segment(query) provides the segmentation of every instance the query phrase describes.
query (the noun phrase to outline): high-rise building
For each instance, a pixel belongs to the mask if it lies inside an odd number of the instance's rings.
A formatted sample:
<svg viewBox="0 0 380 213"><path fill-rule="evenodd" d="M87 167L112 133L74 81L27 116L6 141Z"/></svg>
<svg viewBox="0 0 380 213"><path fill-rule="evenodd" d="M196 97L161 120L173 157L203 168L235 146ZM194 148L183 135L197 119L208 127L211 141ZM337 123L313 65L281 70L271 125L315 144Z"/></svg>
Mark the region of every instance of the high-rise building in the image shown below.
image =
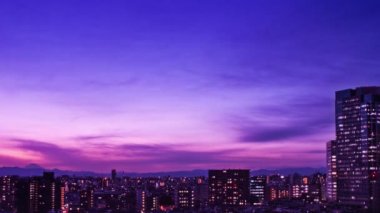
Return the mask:
<svg viewBox="0 0 380 213"><path fill-rule="evenodd" d="M61 198L60 193L60 186L56 183L53 172L44 172L42 177L34 177L30 180L29 185L29 212L43 213L48 212L59 210L61 206L60 203Z"/></svg>
<svg viewBox="0 0 380 213"><path fill-rule="evenodd" d="M208 174L209 176L209 202L211 206L239 206L243 206L247 205L248 200L249 196L249 182L250 174L249 170L209 170Z"/></svg>
<svg viewBox="0 0 380 213"><path fill-rule="evenodd" d="M337 188L337 198L338 202L348 205L356 205L368 208L373 212L380 212L379 206L380 202L379 194L380 192L379 184L380 158L380 87L361 87L354 89L349 89L336 92L336 144Z"/></svg>
<svg viewBox="0 0 380 213"><path fill-rule="evenodd" d="M250 193L253 205L262 205L264 201L265 196L266 178L267 180L266 176L252 176L250 180Z"/></svg>
<svg viewBox="0 0 380 213"><path fill-rule="evenodd" d="M327 182L326 186L327 190L327 200L330 201L336 201L337 197L337 168L336 163L337 165L336 152L336 142L337 141L333 140L327 143L327 158L326 156L327 162L327 178L326 182Z"/></svg>

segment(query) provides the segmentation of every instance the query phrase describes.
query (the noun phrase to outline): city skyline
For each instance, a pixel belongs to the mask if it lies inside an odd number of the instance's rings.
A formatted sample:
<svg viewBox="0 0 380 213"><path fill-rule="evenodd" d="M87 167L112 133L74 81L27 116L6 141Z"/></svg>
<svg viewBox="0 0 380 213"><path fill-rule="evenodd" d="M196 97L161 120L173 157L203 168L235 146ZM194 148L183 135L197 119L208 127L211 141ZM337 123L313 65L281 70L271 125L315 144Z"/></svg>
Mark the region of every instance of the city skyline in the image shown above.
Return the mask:
<svg viewBox="0 0 380 213"><path fill-rule="evenodd" d="M0 108L0 166L23 166L33 162L47 168L108 172L114 168L120 171L143 172L230 168L255 169L310 166L319 167L326 165L325 142L335 139L334 106L335 91L364 86L376 86L380 77L379 67L380 3L374 2L334 1L293 2L271 1L217 1L199 1L183 2L163 1L129 2L117 1L69 1L61 2L39 1L35 2L3 1L0 5Z"/></svg>

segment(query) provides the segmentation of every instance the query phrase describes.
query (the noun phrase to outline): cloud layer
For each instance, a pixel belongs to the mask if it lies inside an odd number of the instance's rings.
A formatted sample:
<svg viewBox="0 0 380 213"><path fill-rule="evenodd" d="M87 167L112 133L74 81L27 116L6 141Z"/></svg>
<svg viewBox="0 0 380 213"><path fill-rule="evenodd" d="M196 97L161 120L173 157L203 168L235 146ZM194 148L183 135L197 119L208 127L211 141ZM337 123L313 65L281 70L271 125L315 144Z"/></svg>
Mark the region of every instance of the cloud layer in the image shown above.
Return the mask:
<svg viewBox="0 0 380 213"><path fill-rule="evenodd" d="M115 145L92 143L74 148L68 148L47 142L25 139L18 139L15 138L6 140L12 144L11 148L19 150L22 153L29 153L38 156L37 162L47 168L57 168L75 170L87 170L107 172L111 167L123 171L135 172L188 170L191 168L206 169L213 168L261 168L262 163L266 164L267 168L292 167L303 166L304 162L300 162L294 156L295 152L299 156L304 154L310 158L305 160L312 166L320 165L314 161L324 154L321 150L311 150L307 152L303 150L295 151L290 151L283 148L273 148L271 155L267 155L265 151L255 150L250 150L246 148L215 148L209 151L203 151L201 146L193 148L175 148L172 146L149 144L131 144ZM1 162L7 162L15 165L22 166L29 163L36 163L27 159L22 159L17 156L13 157L0 155ZM283 157L287 158L288 162L281 161Z"/></svg>

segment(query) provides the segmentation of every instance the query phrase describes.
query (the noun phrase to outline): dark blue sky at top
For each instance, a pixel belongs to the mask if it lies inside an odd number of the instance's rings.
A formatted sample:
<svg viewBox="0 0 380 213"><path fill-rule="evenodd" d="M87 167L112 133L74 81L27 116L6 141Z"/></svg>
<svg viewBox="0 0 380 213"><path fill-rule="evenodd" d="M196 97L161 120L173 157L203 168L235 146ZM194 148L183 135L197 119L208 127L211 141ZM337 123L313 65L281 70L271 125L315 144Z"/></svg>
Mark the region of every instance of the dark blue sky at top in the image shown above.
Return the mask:
<svg viewBox="0 0 380 213"><path fill-rule="evenodd" d="M203 150L196 145L202 142L223 144L223 150L205 150L206 154L220 151L225 153L238 147L260 145L260 153L265 153L278 144L292 148L300 144L313 144L301 148L305 153L316 152L305 164L312 162L312 166L324 165L324 156L317 150L322 150L326 141L334 138L334 94L336 90L368 85L379 85L380 73L380 1L227 1L223 0L183 1L164 0L140 1L102 1L98 0L38 1L5 0L0 2L0 101L5 104L0 108L0 113L5 116L4 123L0 123L1 137L9 143L6 149L41 153L42 158L34 160L42 164L49 159L46 146L68 150L76 149L72 138L98 138L95 144L107 144L111 146L135 146L141 148L141 152L151 154L151 149L145 147L160 144L170 147L160 150L168 156L175 156L186 151L193 155L194 150ZM216 154L203 162L204 166L222 167L227 164ZM13 143L27 140L43 142L40 149ZM272 158L263 159L259 158L260 165L277 166ZM259 166L251 161L236 160L236 164L251 167ZM200 168L203 164L181 159L191 168ZM290 157L282 156L290 166L300 166ZM68 166L56 158L55 162L46 166ZM175 169L179 166L166 164L161 169ZM106 169L107 161L104 166L90 168L96 170ZM14 164L20 164L25 161L13 159ZM90 153L96 155L98 148L94 148ZM118 159L121 163L134 160ZM89 166L83 161L82 168ZM174 148L173 152L165 152Z"/></svg>
<svg viewBox="0 0 380 213"><path fill-rule="evenodd" d="M2 1L1 6L1 59L9 62L20 60L45 62L49 60L64 63L74 59L85 63L100 62L106 65L123 65L128 62L132 66L152 66L164 69L175 66L178 71L162 70L164 72L179 72L186 70L216 77L218 81L241 85L270 84L280 85L294 84L301 85L311 83L320 86L330 86L341 87L368 83L368 79L378 76L373 68L378 59L379 17L379 3L375 1L336 1L332 2L322 1L32 1ZM67 63L61 68L68 72L74 65ZM206 66L203 70L194 70L198 63ZM27 68L18 72L29 72Z"/></svg>

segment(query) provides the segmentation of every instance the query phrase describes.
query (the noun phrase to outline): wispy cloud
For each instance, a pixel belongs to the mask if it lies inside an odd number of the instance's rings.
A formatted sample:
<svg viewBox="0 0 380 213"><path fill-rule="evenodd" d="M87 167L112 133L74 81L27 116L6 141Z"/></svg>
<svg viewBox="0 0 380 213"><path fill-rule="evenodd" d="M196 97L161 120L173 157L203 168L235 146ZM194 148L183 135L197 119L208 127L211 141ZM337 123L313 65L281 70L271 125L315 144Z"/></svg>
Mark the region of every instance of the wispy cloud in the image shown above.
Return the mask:
<svg viewBox="0 0 380 213"><path fill-rule="evenodd" d="M301 139L316 135L325 136L322 134L329 134L333 135L334 115L333 100L329 99L323 99L312 97L309 98L305 97L302 99L278 100L280 103L277 105L269 105L263 104L262 106L247 110L235 116L228 118L231 123L230 127L235 129L238 133L239 141L244 142L264 143L271 142L277 142L293 140L298 141L296 140L305 141Z"/></svg>
<svg viewBox="0 0 380 213"><path fill-rule="evenodd" d="M82 141L86 141L103 140L115 138L123 138L123 135L119 134L96 134L92 135L88 135L78 136L71 139Z"/></svg>

